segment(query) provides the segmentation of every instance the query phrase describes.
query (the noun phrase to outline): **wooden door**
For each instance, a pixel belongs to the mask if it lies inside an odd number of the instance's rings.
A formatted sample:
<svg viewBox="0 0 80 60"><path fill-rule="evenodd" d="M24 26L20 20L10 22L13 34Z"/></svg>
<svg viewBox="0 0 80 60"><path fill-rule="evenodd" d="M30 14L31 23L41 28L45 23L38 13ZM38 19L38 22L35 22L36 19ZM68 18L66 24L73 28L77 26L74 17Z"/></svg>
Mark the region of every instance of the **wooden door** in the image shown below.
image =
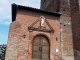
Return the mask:
<svg viewBox="0 0 80 60"><path fill-rule="evenodd" d="M49 60L49 43L47 38L43 36L38 36L34 38L33 45L33 60Z"/></svg>

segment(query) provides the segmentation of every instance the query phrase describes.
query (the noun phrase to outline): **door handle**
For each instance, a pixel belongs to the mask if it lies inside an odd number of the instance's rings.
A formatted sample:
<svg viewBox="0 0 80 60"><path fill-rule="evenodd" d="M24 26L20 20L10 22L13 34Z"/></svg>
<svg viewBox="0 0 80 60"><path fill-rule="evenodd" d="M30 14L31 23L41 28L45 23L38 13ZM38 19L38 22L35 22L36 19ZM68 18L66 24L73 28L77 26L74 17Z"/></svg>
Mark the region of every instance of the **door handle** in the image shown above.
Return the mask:
<svg viewBox="0 0 80 60"><path fill-rule="evenodd" d="M39 51L42 51L42 47L39 47Z"/></svg>

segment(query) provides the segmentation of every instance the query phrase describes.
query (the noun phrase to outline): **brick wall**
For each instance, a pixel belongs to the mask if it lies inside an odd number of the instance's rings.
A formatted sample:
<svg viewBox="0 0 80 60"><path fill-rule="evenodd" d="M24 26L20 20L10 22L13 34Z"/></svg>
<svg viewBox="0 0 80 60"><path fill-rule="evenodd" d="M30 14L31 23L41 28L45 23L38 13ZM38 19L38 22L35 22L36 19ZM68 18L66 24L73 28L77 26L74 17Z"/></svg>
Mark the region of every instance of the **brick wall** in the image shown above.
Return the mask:
<svg viewBox="0 0 80 60"><path fill-rule="evenodd" d="M73 37L74 49L75 60L80 60L80 19L79 6L79 1L71 1L71 15L72 25L73 33ZM73 8L73 6L74 6L74 7Z"/></svg>
<svg viewBox="0 0 80 60"><path fill-rule="evenodd" d="M73 44L72 31L72 25L71 18L70 5L70 0L55 0L57 1L53 0L51 1L53 2L49 2L51 3L44 6L45 7L47 8L43 10L45 10L55 12L57 12L57 10L58 8L58 12L63 13L62 14L62 16L60 18L60 27L61 33L60 31L61 45L62 59L67 60L69 59L74 60L74 55L73 48ZM48 6L47 7L47 5L48 5Z"/></svg>

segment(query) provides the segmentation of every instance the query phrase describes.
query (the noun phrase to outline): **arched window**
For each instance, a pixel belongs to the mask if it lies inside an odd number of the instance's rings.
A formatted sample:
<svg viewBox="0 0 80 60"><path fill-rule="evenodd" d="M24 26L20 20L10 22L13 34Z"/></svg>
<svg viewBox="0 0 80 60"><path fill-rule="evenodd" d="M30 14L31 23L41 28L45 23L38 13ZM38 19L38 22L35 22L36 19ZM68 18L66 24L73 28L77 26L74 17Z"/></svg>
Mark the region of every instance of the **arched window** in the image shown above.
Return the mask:
<svg viewBox="0 0 80 60"><path fill-rule="evenodd" d="M39 35L35 37L33 41L33 46L32 53L33 51L32 58L35 59L40 59L45 60L43 59L49 60L49 41L46 37L42 35Z"/></svg>

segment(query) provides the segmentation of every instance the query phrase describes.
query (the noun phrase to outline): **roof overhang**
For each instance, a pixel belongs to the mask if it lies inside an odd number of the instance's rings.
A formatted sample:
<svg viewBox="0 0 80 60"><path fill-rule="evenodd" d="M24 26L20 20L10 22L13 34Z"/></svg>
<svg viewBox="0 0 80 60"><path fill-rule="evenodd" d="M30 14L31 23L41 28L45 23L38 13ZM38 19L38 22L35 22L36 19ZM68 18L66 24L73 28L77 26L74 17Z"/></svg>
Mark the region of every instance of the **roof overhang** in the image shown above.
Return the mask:
<svg viewBox="0 0 80 60"><path fill-rule="evenodd" d="M56 16L56 17L60 17L61 15L61 13L57 12L50 12L39 9L34 8L25 6L18 5L13 3L12 6L12 22L16 20L16 16L17 10L23 10L30 11L38 13L43 13L44 14Z"/></svg>

